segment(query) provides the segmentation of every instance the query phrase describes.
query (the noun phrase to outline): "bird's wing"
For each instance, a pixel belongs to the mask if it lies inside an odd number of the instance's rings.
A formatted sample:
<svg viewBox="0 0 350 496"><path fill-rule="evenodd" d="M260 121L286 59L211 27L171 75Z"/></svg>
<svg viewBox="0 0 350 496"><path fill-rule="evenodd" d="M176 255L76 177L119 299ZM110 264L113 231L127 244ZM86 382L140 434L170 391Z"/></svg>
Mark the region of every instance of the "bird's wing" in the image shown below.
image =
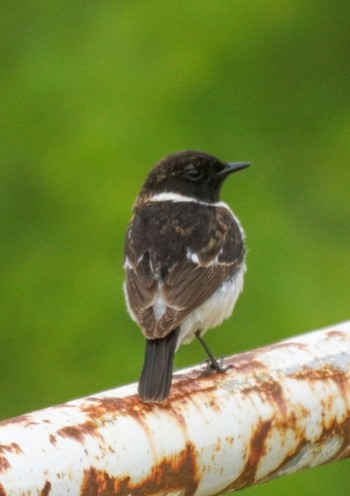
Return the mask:
<svg viewBox="0 0 350 496"><path fill-rule="evenodd" d="M176 274L174 278L170 277L171 281L167 279L162 289L167 306L166 312L157 323L153 332L158 337L164 336L172 329L177 327L194 309L198 307L214 294L221 284L234 273L237 264L224 265L217 263L209 267L202 267L189 262L173 267ZM187 274L186 279L183 279L184 274Z"/></svg>
<svg viewBox="0 0 350 496"><path fill-rule="evenodd" d="M164 269L166 258L163 253L162 258L153 257L152 247L138 254L132 253L132 244L126 242L126 255L128 261L125 266L126 280L126 293L129 306L135 318L142 328L147 338L152 339L166 336L170 332L181 324L184 319L196 308L206 301L218 289L222 282L234 274L244 258L244 247L241 233L238 226L227 209L218 219L213 217L210 222L206 219L205 225L199 226L201 230L190 237L185 236L181 240L181 235L177 236L176 256L172 258L170 253L167 258L172 260L171 264ZM153 249L157 250L157 242ZM162 240L157 240L159 245Z"/></svg>
<svg viewBox="0 0 350 496"><path fill-rule="evenodd" d="M158 279L151 265L149 258L149 253L145 252L141 261L133 266L129 261L125 266L125 292L129 309L133 317L139 324L147 336L151 337L157 322L154 315L153 306L156 302L158 291Z"/></svg>

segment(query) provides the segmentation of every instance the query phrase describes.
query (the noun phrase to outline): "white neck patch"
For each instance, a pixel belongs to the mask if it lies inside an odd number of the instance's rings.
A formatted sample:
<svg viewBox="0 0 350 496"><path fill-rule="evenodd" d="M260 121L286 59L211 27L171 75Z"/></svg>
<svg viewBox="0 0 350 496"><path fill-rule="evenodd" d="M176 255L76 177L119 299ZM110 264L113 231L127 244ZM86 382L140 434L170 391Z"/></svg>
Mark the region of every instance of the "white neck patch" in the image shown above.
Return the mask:
<svg viewBox="0 0 350 496"><path fill-rule="evenodd" d="M153 202L161 202L165 201L174 202L191 202L196 204L203 205L211 207L219 207L227 209L231 214L237 223L243 239L245 239L245 234L243 229L238 219L235 215L231 209L226 203L221 201L212 203L199 200L192 197L186 196L178 193L164 192L155 195L148 199L148 201Z"/></svg>
<svg viewBox="0 0 350 496"><path fill-rule="evenodd" d="M199 200L195 198L179 194L180 193L165 192L154 195L147 201L154 202L170 201L172 202L190 202L202 205L214 207L220 207L225 208L231 211L230 207L226 203L221 201L212 203Z"/></svg>

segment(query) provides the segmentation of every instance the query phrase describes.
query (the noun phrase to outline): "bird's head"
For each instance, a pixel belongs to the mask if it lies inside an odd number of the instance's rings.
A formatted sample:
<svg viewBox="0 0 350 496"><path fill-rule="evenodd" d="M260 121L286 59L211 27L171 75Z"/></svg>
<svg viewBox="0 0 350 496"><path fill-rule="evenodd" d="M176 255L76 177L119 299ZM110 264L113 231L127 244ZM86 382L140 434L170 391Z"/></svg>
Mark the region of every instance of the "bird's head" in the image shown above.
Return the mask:
<svg viewBox="0 0 350 496"><path fill-rule="evenodd" d="M245 162L233 163L225 163L208 154L196 151L188 150L171 154L160 160L153 168L150 172L144 184L139 196L139 200L145 200L161 193L174 193L206 202L217 202L219 199L220 189L223 182L228 175L248 167L250 164Z"/></svg>

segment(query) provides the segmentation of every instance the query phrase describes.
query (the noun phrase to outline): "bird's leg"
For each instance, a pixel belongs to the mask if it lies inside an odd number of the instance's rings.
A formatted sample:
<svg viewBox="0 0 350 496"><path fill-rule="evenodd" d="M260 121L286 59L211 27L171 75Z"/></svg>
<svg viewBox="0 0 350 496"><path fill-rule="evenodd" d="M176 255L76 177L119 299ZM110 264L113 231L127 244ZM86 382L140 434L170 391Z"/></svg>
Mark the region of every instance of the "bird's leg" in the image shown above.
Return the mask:
<svg viewBox="0 0 350 496"><path fill-rule="evenodd" d="M195 334L197 338L206 352L209 358L208 359L208 372L216 371L222 373L226 372L227 370L231 368L231 366L228 366L224 367L223 364L223 360L224 362L223 356L220 360L220 362L216 359L209 349L207 345L203 339L200 335L200 331L197 331Z"/></svg>

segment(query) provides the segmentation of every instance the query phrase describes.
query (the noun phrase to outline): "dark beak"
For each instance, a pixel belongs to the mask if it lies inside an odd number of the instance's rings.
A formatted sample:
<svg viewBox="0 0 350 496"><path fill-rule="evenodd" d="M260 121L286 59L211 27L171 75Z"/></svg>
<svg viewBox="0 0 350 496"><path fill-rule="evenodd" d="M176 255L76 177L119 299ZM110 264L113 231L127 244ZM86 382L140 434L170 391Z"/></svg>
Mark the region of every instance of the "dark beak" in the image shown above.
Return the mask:
<svg viewBox="0 0 350 496"><path fill-rule="evenodd" d="M224 168L218 173L216 177L219 177L224 178L230 174L244 169L250 166L252 164L245 162L232 162L225 164Z"/></svg>

